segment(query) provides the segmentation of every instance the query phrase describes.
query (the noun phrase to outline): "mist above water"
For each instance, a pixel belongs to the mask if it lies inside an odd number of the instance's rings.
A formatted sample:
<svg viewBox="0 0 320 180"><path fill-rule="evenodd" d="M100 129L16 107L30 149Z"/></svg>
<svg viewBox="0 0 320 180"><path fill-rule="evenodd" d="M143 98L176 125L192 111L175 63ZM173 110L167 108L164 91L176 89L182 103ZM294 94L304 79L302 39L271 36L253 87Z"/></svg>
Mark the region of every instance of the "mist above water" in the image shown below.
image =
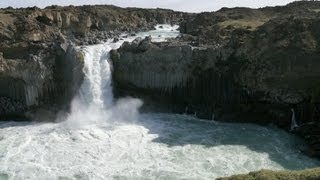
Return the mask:
<svg viewBox="0 0 320 180"><path fill-rule="evenodd" d="M132 122L137 120L138 116L138 110L143 104L141 100L129 97L120 99L114 102L112 91L111 66L110 51L113 49L117 49L126 41L130 42L139 37L143 38L148 36L152 36L152 41L158 41L156 42L164 41L168 38L173 38L179 36L178 25L170 26L172 25L161 24L163 25L157 25L153 31L138 33L134 36L123 35L124 38L117 42L115 42L111 39L102 44L80 47L80 49L84 54L84 66L83 70L84 74L84 79L78 94L71 103L71 111L65 122L69 127L73 127L80 128L82 125L118 122ZM57 120L61 122L61 119Z"/></svg>
<svg viewBox="0 0 320 180"><path fill-rule="evenodd" d="M263 169L281 170L288 169L293 170L316 167L320 165L319 161L306 157L298 151L302 143L299 139L276 128L245 124L233 124L202 121L191 116L170 114L141 114L135 122L119 122L81 125L80 127L68 127L63 123L50 123L38 124L18 122L0 122L0 174L6 174L13 179L57 179L62 177L72 179L154 179L158 178L171 179L201 179L205 180Z"/></svg>
<svg viewBox="0 0 320 180"><path fill-rule="evenodd" d="M80 127L92 124L98 124L111 123L115 121L120 122L127 120L136 120L138 115L138 110L142 104L142 101L138 99L128 98L121 99L114 103L113 98L111 82L111 76L110 57L109 52L114 48L118 48L122 42L114 43L110 41L103 44L84 47L81 49L84 53L84 81L80 88L79 93L72 102L71 107L71 111L65 122L70 128L80 128Z"/></svg>

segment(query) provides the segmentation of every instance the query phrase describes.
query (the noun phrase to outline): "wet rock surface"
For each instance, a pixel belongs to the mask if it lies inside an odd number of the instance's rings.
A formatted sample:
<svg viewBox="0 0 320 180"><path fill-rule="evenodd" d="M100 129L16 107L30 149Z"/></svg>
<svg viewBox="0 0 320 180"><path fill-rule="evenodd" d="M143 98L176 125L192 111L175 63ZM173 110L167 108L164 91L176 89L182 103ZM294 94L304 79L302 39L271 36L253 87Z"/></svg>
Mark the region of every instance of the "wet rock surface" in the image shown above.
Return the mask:
<svg viewBox="0 0 320 180"><path fill-rule="evenodd" d="M22 115L26 108L26 107L23 103L13 100L9 98L4 97L0 97L0 113L3 114L7 115L16 116L15 118L21 117L21 113Z"/></svg>

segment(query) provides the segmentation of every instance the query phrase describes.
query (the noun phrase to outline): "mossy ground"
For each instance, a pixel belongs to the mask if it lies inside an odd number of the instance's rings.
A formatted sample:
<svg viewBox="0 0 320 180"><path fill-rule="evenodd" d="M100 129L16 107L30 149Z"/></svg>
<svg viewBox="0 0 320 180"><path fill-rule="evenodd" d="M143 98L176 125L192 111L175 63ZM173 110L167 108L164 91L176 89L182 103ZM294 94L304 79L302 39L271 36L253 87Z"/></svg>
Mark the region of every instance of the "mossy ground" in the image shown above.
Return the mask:
<svg viewBox="0 0 320 180"><path fill-rule="evenodd" d="M320 168L316 168L314 169L310 169L298 171L279 171L263 170L255 172L252 172L248 174L244 175L237 175L229 177L219 178L219 180L319 180L320 178Z"/></svg>
<svg viewBox="0 0 320 180"><path fill-rule="evenodd" d="M267 18L264 18L260 19L246 19L230 20L224 21L220 23L219 22L220 27L225 28L229 28L227 27L234 28L244 28L252 31L257 29L255 28L257 28L262 25L270 19Z"/></svg>

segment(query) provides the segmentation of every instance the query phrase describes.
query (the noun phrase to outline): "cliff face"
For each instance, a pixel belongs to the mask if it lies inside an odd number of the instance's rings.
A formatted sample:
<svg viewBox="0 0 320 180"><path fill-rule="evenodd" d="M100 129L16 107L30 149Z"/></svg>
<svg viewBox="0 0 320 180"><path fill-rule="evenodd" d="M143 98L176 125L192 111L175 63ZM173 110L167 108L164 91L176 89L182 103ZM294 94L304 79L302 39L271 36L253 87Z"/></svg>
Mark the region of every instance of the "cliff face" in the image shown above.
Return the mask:
<svg viewBox="0 0 320 180"><path fill-rule="evenodd" d="M182 37L173 41L162 43L152 43L145 40L139 43L124 44L117 52L113 52L114 74L115 91L120 95L134 95L166 104L174 104L173 109L178 112L196 113L200 117L208 119L265 123L274 123L289 130L291 122L291 107L295 111L298 124L302 126L298 130L308 141L313 146L311 154L320 156L319 145L319 130L308 131L311 126L318 127L319 122L320 82L320 26L320 2L297 2L284 7L266 8L255 10L241 8L225 9L212 13L203 13L185 19L181 24Z"/></svg>
<svg viewBox="0 0 320 180"><path fill-rule="evenodd" d="M56 53L57 49L45 48L35 54L30 54L30 57L25 59L21 58L16 59L0 58L0 86L2 87L0 91L1 99L0 101L1 105L0 113L1 119L12 118L33 118L29 115L36 113L36 112L26 115L25 112L36 111L40 108L47 111L57 112L60 108L68 106L68 103L76 91L75 88L79 87L82 77L82 66L81 55L71 46L65 50L67 51L58 50L62 52Z"/></svg>
<svg viewBox="0 0 320 180"><path fill-rule="evenodd" d="M238 9L224 9L216 13L207 13L198 15L182 22L181 31L185 34L179 39L163 43L152 43L145 40L140 43L124 44L114 56L114 70L115 82L125 86L130 84L138 88L150 88L170 94L176 97L182 94L188 94L183 99L183 103L190 106L203 103L203 107L209 111L209 117L217 109L225 104L229 106L233 104L242 104L246 106L252 103L261 103L268 106L265 110L281 119L291 120L282 116L290 116L290 110L286 113L274 113L271 106L282 106L287 108L306 102L318 102L318 96L320 57L319 44L320 36L318 32L320 16L313 8L320 7L319 2L310 7L294 12L294 4L279 8L267 8L258 10ZM246 27L241 23L251 24L259 22L257 27ZM254 113L251 108L248 112ZM211 21L206 21L209 16ZM282 125L288 125L287 121ZM209 36L214 33L214 37ZM252 108L256 109L256 104ZM244 111L239 108L239 112Z"/></svg>
<svg viewBox="0 0 320 180"><path fill-rule="evenodd" d="M45 9L34 8L20 9L0 9L0 119L27 118L35 119L38 113L54 114L61 109L67 109L72 98L81 84L83 76L82 72L83 58L81 52L78 52L76 46L81 45L98 43L124 32L130 32L141 31L153 28L154 24L165 23L179 23L187 14L160 9L154 10L134 9L136 8L124 9L112 6L100 6L64 7L52 6Z"/></svg>

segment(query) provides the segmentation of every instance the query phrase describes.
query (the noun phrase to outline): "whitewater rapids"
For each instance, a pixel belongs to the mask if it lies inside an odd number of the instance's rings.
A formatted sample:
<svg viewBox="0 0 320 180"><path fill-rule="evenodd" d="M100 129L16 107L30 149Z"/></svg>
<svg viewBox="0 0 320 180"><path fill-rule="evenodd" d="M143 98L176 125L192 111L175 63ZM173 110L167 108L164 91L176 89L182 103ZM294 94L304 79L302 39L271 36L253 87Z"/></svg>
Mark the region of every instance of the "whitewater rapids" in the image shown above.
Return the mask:
<svg viewBox="0 0 320 180"><path fill-rule="evenodd" d="M0 122L0 179L37 179L41 180L50 179L168 179L209 179L263 169L281 170L286 169L294 170L315 167L320 165L319 161L307 157L299 152L301 140L274 127L265 127L249 124L234 124L203 121L191 116L171 114L139 114L138 109L142 104L141 100L129 98L122 99L115 102L112 93L110 58L109 53L111 49L119 48L124 41L132 41L136 37L129 37L116 43L111 40L101 45L82 47L85 56L84 81L77 96L73 101L70 115L63 121L58 123ZM164 41L166 37L175 37L179 34L176 26L163 25L163 28L158 27L154 31L136 34L140 36L152 35L154 41Z"/></svg>

